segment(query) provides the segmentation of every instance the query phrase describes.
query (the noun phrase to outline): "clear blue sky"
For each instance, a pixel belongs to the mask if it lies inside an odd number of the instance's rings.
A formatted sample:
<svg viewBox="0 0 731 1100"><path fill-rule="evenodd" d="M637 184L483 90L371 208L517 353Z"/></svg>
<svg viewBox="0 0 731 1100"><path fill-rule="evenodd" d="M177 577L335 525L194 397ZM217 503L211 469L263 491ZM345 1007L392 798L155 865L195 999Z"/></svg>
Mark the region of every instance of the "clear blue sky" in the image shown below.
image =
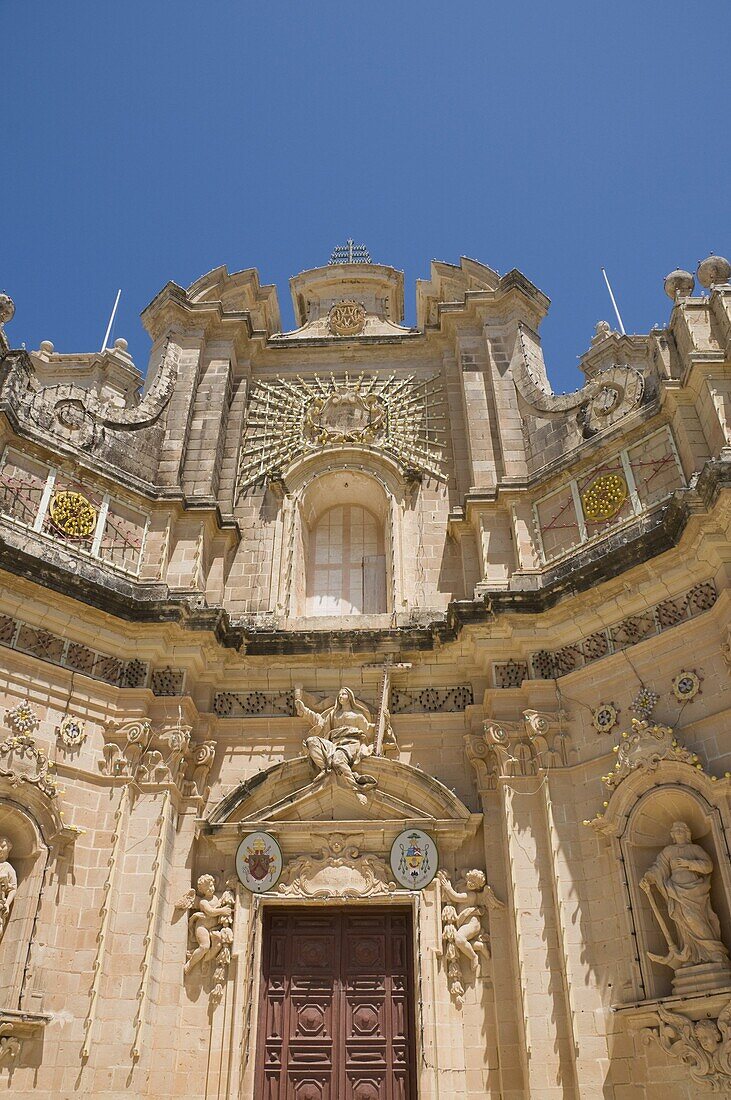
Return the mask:
<svg viewBox="0 0 731 1100"><path fill-rule="evenodd" d="M0 1L3 30L2 242L0 284L16 301L17 314L7 332L14 345L52 339L58 352L98 350L117 287L124 289L115 335L126 337L139 366L146 367L149 344L138 314L169 278L185 286L213 266L258 267L263 282L276 282L286 328L293 321L287 280L295 272L327 262L332 246L351 236L368 244L373 259L405 270L407 322L414 322L414 280L428 274L430 258L457 262L464 253L503 271L517 266L553 300L543 333L549 372L557 390L577 385L576 356L586 348L598 318L613 319L599 268L607 266L629 331L643 332L669 315L661 284L667 271L731 249L729 226L728 0L688 3L463 0L459 3L248 0Z"/></svg>

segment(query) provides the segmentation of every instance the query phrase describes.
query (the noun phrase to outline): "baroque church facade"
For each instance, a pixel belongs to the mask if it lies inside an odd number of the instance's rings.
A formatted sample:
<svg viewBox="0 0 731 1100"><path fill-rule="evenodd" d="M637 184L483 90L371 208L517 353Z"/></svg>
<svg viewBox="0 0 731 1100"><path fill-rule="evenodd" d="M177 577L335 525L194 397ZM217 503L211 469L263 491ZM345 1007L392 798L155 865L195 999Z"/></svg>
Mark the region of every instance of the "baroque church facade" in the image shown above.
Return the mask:
<svg viewBox="0 0 731 1100"><path fill-rule="evenodd" d="M142 314L153 345L146 383L121 340L97 355L15 348L12 300L0 297L0 656L0 1092L20 1097L183 1097L187 1100L680 1100L731 1092L731 630L731 266L719 256L668 276L669 321L645 335L620 335L602 321L579 363L586 382L572 394L552 393L538 333L550 301L517 269L501 275L478 262L436 263L417 287L417 325L403 326L404 277L350 244L328 263L290 280L297 329L282 333L276 290L249 271L213 270L186 289L169 282Z"/></svg>

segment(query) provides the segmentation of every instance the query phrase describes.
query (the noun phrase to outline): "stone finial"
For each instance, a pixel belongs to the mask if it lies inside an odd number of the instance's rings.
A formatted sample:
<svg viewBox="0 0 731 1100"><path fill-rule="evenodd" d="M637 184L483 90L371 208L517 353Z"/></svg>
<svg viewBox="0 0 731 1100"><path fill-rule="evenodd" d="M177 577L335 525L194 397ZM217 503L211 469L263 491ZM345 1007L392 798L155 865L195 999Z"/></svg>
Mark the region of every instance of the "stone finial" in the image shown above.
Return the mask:
<svg viewBox="0 0 731 1100"><path fill-rule="evenodd" d="M4 293L0 293L0 326L12 320L15 312L15 307L14 303L10 297Z"/></svg>
<svg viewBox="0 0 731 1100"><path fill-rule="evenodd" d="M126 339L119 337L114 342L114 348L119 351L126 352L128 347L128 342Z"/></svg>
<svg viewBox="0 0 731 1100"><path fill-rule="evenodd" d="M596 323L594 336L592 339L592 343L596 343L608 337L613 333L610 324L605 320L601 320Z"/></svg>
<svg viewBox="0 0 731 1100"><path fill-rule="evenodd" d="M664 282L664 288L665 292L670 299L674 301L679 298L691 296L694 286L694 276L689 272L682 269L675 269L666 276Z"/></svg>
<svg viewBox="0 0 731 1100"><path fill-rule="evenodd" d="M731 276L731 265L726 258L712 254L698 264L697 277L700 284L706 288L721 284L728 283Z"/></svg>

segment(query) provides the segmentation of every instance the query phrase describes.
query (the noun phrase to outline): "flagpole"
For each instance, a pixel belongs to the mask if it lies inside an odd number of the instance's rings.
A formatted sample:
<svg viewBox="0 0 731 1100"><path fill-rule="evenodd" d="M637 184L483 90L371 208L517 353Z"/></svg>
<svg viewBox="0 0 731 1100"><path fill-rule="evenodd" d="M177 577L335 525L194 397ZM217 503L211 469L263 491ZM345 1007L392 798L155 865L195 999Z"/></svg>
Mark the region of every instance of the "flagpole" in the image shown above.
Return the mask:
<svg viewBox="0 0 731 1100"><path fill-rule="evenodd" d="M121 295L121 287L117 293L115 301L100 351L102 352L106 349L108 340L110 335Z"/></svg>
<svg viewBox="0 0 731 1100"><path fill-rule="evenodd" d="M618 308L616 300L605 269L602 266L601 270L607 287L622 335L626 335L626 331Z"/></svg>

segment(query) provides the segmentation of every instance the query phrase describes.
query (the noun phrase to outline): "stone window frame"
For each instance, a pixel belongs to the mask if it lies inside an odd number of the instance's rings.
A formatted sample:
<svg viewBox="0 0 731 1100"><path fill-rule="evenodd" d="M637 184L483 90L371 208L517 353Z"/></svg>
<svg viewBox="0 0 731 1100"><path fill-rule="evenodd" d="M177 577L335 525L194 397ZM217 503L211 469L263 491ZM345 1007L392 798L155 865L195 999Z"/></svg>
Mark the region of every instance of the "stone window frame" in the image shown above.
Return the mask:
<svg viewBox="0 0 731 1100"><path fill-rule="evenodd" d="M573 554L577 548L593 544L631 522L672 495L680 487L687 487L687 482L670 425L666 423L643 439L635 440L586 470L579 472L533 502L532 506L533 522L542 565L554 564ZM591 480L592 475L599 472L611 462L619 462L626 480L631 514L615 522L609 521L591 535L587 530L587 522L582 507L579 483ZM643 505L637 491L628 453L635 449L639 443L649 443L664 433L668 443L668 449L674 460L681 484L648 505ZM540 506L569 488L577 521L578 541L556 553L546 553L539 511Z"/></svg>
<svg viewBox="0 0 731 1100"><path fill-rule="evenodd" d="M64 548L100 564L104 567L123 574L138 577L142 567L150 524L150 514L141 510L137 506L107 492L98 493L100 499L96 525L89 549L70 541L64 543ZM136 512L144 523L136 566L131 568L116 564L102 555L101 551L111 505L117 505L120 509ZM0 460L0 477L8 464L17 458L22 462L25 458L46 470L46 479L37 511L32 523L27 523L5 512L0 513L1 520L31 531L40 538L57 546L58 540L45 529L49 506L57 477L68 477L67 472L59 465L52 465L11 445L5 445ZM78 481L79 489L93 493L93 489Z"/></svg>

